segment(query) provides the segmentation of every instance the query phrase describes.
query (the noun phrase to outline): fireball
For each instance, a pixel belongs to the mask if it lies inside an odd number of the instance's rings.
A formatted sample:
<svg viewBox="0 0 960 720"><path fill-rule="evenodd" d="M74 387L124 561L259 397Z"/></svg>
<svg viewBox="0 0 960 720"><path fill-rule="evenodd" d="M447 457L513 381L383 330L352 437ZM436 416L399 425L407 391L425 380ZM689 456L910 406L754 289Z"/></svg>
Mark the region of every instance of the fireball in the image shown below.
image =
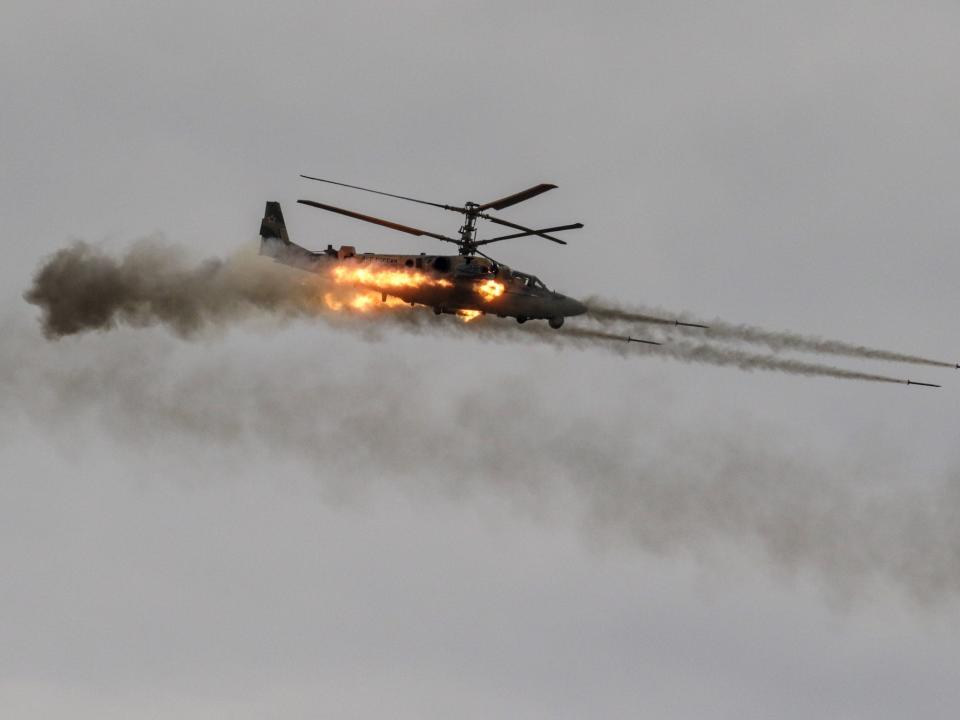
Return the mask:
<svg viewBox="0 0 960 720"><path fill-rule="evenodd" d="M442 287L452 287L452 283L446 279L432 277L422 272L392 269L373 269L365 267L354 267L336 266L332 272L335 282L339 284L347 283L367 286L379 289L402 288L413 288L425 286Z"/></svg>
<svg viewBox="0 0 960 720"><path fill-rule="evenodd" d="M346 309L364 313L382 308L390 308L408 305L407 301L389 294L389 290L397 290L427 286L432 287L452 287L453 283L445 279L433 277L422 272L404 269L381 269L374 267L352 267L340 265L331 269L330 277L336 286L352 286L351 291L345 288L323 293L322 299L327 308L334 311L340 311Z"/></svg>
<svg viewBox="0 0 960 720"><path fill-rule="evenodd" d="M504 284L493 279L489 279L481 283L478 283L475 288L477 293L486 301L490 302L503 295L505 288Z"/></svg>

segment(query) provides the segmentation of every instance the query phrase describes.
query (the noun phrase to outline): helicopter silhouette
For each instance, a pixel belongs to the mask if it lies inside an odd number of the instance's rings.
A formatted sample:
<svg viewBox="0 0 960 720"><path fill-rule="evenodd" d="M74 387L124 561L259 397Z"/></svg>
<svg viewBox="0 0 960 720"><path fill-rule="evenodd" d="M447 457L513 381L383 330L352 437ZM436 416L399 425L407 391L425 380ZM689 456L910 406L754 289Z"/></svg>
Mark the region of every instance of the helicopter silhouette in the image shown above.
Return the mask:
<svg viewBox="0 0 960 720"><path fill-rule="evenodd" d="M534 319L545 319L553 329L559 329L566 318L588 312L585 304L550 289L535 275L514 270L479 249L493 243L529 236L537 236L558 244L567 243L551 234L584 227L580 222L534 230L491 214L555 189L556 185L543 183L487 203L467 202L461 206L436 203L302 174L305 179L331 184L439 208L464 215L458 238L435 233L319 202L301 199L298 203L416 236L425 236L457 246L457 255L357 253L353 245L313 252L291 242L279 202L267 202L260 230L261 240L260 253L286 265L316 273L334 273L337 278L380 293L383 303L393 296L406 303L431 307L436 314L459 314L470 318L480 314L493 314L499 317L513 317L519 324ZM512 233L484 239L476 238L479 219L511 229Z"/></svg>

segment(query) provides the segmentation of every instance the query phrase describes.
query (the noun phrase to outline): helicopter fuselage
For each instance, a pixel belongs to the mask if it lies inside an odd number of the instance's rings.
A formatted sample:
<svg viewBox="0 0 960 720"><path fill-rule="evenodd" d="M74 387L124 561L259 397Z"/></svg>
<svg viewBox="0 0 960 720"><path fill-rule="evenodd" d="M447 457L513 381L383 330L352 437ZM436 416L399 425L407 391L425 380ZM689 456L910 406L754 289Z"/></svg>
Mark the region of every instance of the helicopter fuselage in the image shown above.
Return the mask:
<svg viewBox="0 0 960 720"><path fill-rule="evenodd" d="M586 306L574 299L550 290L535 276L517 271L484 257L472 255L410 255L367 253L356 253L353 247L329 248L316 253L290 242L278 205L275 209L269 204L261 228L261 253L280 263L314 273L329 275L341 282L381 293L383 301L392 296L415 305L430 306L437 314L467 311L515 318L519 323L531 319L547 319L552 327L560 328L564 318L586 313ZM396 282L395 272L420 281L414 282Z"/></svg>

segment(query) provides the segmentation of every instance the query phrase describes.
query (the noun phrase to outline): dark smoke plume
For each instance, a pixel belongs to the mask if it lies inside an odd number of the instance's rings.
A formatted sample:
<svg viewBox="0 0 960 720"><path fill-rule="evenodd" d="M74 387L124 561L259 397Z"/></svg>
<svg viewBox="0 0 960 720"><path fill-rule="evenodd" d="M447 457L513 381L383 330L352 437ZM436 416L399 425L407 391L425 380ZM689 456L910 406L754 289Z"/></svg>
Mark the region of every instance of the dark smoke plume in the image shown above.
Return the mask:
<svg viewBox="0 0 960 720"><path fill-rule="evenodd" d="M913 364L938 367L955 368L955 363L936 360L917 355L883 350L837 340L832 340L785 331L772 331L754 326L730 323L719 319L708 321L696 321L708 326L708 330L676 326L674 320L686 321L686 316L671 317L669 313L647 308L625 308L611 302L595 297L588 299L589 317L606 326L635 323L669 326L678 333L716 340L764 345L773 352L792 351Z"/></svg>
<svg viewBox="0 0 960 720"><path fill-rule="evenodd" d="M88 244L78 242L55 253L38 271L24 298L43 310L42 323L45 336L53 338L94 330L109 330L122 323L140 328L163 323L180 336L190 336L202 330L247 317L258 312L290 317L310 313L309 289L280 267L267 262L258 263L250 253L241 253L228 260L210 259L192 267L183 251L152 240L139 241L120 261Z"/></svg>

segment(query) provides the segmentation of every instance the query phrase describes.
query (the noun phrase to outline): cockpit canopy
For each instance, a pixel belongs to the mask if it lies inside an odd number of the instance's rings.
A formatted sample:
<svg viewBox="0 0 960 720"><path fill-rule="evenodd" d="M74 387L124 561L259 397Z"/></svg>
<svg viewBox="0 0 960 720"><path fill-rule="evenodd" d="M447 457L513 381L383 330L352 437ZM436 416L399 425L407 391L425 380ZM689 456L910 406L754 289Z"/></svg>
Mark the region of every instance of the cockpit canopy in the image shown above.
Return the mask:
<svg viewBox="0 0 960 720"><path fill-rule="evenodd" d="M544 283L536 276L516 271L511 271L512 281L529 288L533 288L543 290L548 290Z"/></svg>

